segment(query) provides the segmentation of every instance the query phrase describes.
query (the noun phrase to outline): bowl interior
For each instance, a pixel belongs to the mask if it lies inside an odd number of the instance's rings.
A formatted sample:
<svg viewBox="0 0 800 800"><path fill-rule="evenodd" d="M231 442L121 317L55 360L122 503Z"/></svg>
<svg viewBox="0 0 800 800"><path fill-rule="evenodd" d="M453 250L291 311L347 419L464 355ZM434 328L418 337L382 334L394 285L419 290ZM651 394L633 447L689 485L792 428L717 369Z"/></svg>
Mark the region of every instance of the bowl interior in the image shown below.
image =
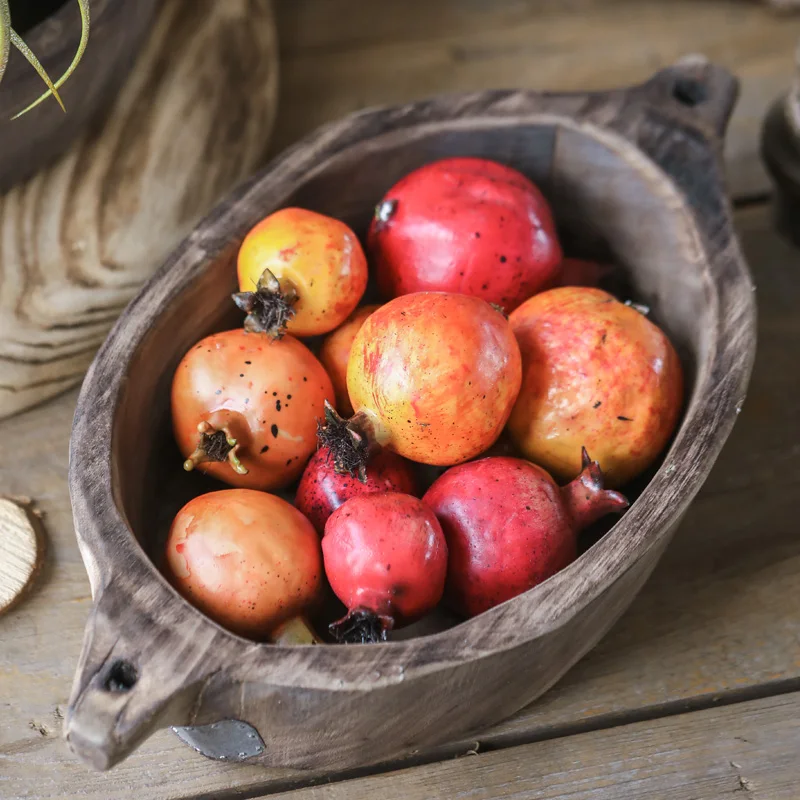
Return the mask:
<svg viewBox="0 0 800 800"><path fill-rule="evenodd" d="M569 122L545 120L511 124L496 120L466 127L463 120L386 132L334 154L299 176L274 168L229 208L230 230L198 249L191 279L160 310L132 357L115 418L112 464L118 506L146 553L160 569L165 536L174 513L192 497L223 486L196 473L185 474L170 429L169 394L172 374L183 354L202 336L241 324L241 316L228 297L236 288L235 261L238 247L247 230L268 213L287 205L299 205L344 220L363 238L375 205L394 182L417 166L442 157L458 155L492 158L517 168L538 184L552 205L566 254L613 263L619 271L608 288L621 298L649 305L651 318L664 328L679 352L686 374L687 404L697 397L706 379L718 308L709 269L693 220L674 192L665 190L661 173L626 142L612 134ZM402 634L403 638L459 622L442 614ZM584 536L584 550L610 528L612 519ZM625 491L635 499L659 464Z"/></svg>

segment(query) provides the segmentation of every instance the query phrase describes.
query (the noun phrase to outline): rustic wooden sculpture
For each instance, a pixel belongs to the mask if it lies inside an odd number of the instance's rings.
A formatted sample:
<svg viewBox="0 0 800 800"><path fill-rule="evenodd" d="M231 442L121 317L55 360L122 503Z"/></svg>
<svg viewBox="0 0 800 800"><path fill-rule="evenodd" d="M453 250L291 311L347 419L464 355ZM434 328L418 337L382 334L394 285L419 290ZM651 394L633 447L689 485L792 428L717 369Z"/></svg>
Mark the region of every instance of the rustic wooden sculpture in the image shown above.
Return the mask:
<svg viewBox="0 0 800 800"><path fill-rule="evenodd" d="M645 85L604 93L551 95L505 90L453 96L352 115L309 136L226 200L199 224L121 317L83 383L72 437L70 485L75 521L95 600L65 722L67 739L77 755L98 769L109 769L159 726L180 726L182 738L209 754L282 766L343 769L408 752L499 721L537 698L597 643L631 601L649 575L718 455L743 402L755 350L753 287L740 252L723 189L720 143L736 94L736 81L725 71L696 58L660 72ZM237 247L249 227L270 211L292 203L339 217L363 234L376 201L400 176L428 161L446 155L479 155L503 160L532 177L550 198L569 252L611 259L625 268L635 298L649 305L681 352L688 378L687 402L680 430L652 478L620 522L572 565L536 588L467 622L426 635L374 645L292 647L258 644L228 633L178 597L156 568L169 519L186 497L201 490L179 467L169 432L169 389L172 372L184 352L202 335L242 321L231 304Z"/></svg>
<svg viewBox="0 0 800 800"><path fill-rule="evenodd" d="M0 418L13 414L79 383L117 315L170 250L217 199L256 167L264 158L274 114L277 85L277 54L271 0L179 0L162 4L157 21L133 71L101 127L82 136L55 164L0 198Z"/></svg>

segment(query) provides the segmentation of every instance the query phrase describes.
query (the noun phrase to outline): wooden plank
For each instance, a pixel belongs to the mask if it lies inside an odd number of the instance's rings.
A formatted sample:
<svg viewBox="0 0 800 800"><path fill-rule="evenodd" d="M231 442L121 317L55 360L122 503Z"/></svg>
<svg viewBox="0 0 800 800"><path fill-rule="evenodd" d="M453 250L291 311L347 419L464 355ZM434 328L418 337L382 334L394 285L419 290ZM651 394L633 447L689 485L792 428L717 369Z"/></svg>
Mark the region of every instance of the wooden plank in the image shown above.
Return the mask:
<svg viewBox="0 0 800 800"><path fill-rule="evenodd" d="M397 772L270 796L287 800L363 800L379 797L383 800L411 800L435 798L490 800L637 800L648 796L660 800L744 800L748 799L795 800L800 782L800 760L796 757L800 744L800 693L771 698L600 731L551 740Z"/></svg>
<svg viewBox="0 0 800 800"><path fill-rule="evenodd" d="M544 90L580 90L609 88L641 80L686 53L701 52L736 72L742 79L742 93L730 127L726 145L732 191L738 195L760 194L770 187L757 150L761 121L770 102L790 84L793 74L793 54L800 30L800 18L780 16L756 3L713 0L576 0L566 3L555 0L408 0L402 3L349 0L296 0L276 6L283 62L279 122L273 142L273 153L322 123L366 106L399 103L441 92L520 87Z"/></svg>
<svg viewBox="0 0 800 800"><path fill-rule="evenodd" d="M718 696L752 690L766 693L800 678L800 597L796 591L800 562L796 501L800 477L800 375L786 340L800 335L800 284L797 280L797 254L771 232L768 209L759 207L737 213L737 224L760 291L760 351L747 404L722 457L658 569L630 610L601 644L540 701L502 725L474 737L483 744L499 746L617 722L631 713L658 715L667 708L709 704ZM170 732L159 732L128 760L107 774L92 773L72 758L59 738L59 715L66 701L89 607L88 585L74 538L65 480L68 438L75 393L0 424L5 459L0 465L0 485L5 493L31 495L43 511L50 542L42 574L27 598L0 620L0 797L116 799L134 793L156 800L205 794L216 798L228 790L256 791L307 779L308 775L210 762L182 745ZM454 743L451 752L466 752L473 743Z"/></svg>

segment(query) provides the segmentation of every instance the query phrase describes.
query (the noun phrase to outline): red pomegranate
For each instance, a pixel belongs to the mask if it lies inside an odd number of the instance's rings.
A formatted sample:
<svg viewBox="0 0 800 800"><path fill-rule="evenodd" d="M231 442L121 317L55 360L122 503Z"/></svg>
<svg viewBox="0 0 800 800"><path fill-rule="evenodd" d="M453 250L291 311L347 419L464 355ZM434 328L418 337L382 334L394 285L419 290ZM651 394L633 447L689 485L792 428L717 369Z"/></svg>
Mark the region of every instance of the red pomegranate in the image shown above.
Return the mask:
<svg viewBox="0 0 800 800"><path fill-rule="evenodd" d="M381 290L389 298L421 291L441 291L474 295L511 311L554 277L561 261L562 254L549 204L537 187L517 170L493 161L477 158L449 158L430 163L408 174L391 188L377 208L368 236L368 244Z"/></svg>
<svg viewBox="0 0 800 800"><path fill-rule="evenodd" d="M442 597L447 569L447 545L440 525L433 511L416 498L399 493L357 495L339 507L328 520L322 542L325 571L332 589L348 610L348 615L330 626L331 633L342 643L367 643L385 640L389 630L412 623L434 609Z"/></svg>
<svg viewBox="0 0 800 800"><path fill-rule="evenodd" d="M309 461L301 479L295 497L295 505L312 523L321 536L327 520L338 507L356 495L383 492L399 492L417 496L417 487L411 463L387 450L380 451L370 460L365 470L366 482L362 481L348 473L337 472L329 448L319 448Z"/></svg>
<svg viewBox="0 0 800 800"><path fill-rule="evenodd" d="M571 483L561 489L545 470L520 458L490 457L453 467L437 480L424 496L423 502L433 510L441 524L447 541L449 560L445 601L455 612L472 617L532 588L571 563L576 557L578 532L605 514L624 510L629 504L623 495L603 489L603 476L598 464L591 461L583 450L583 472Z"/></svg>

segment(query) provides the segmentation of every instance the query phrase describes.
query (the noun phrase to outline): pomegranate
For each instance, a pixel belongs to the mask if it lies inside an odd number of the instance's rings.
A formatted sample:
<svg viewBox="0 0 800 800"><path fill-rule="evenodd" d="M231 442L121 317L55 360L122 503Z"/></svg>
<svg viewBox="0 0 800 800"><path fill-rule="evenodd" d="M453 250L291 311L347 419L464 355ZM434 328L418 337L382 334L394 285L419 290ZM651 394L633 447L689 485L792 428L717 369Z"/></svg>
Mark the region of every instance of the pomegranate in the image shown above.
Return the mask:
<svg viewBox="0 0 800 800"><path fill-rule="evenodd" d="M310 522L295 507L273 495L249 489L226 489L205 494L191 500L178 512L171 526L166 545L167 572L173 584L186 599L217 622L234 632L250 638L297 644L319 641L302 616L318 599L322 585L322 560L319 539Z"/></svg>
<svg viewBox="0 0 800 800"><path fill-rule="evenodd" d="M578 532L605 514L624 510L629 503L620 493L603 490L603 475L597 462L592 462L583 449L583 472L571 483L561 489L545 470L524 460L510 457L489 457L451 468L431 486L423 499L439 519L447 541L449 561L445 601L453 610L467 617L475 616L537 585L568 565L576 558Z"/></svg>
<svg viewBox="0 0 800 800"><path fill-rule="evenodd" d="M561 480L571 480L582 470L578 455L584 445L600 463L609 486L620 487L649 467L665 446L677 425L683 394L682 370L677 354L664 332L637 310L622 303L600 288L560 287L532 297L510 315L510 321L522 353L523 368L522 388L509 420L508 431L523 454Z"/></svg>
<svg viewBox="0 0 800 800"><path fill-rule="evenodd" d="M336 398L335 406L340 414L348 416L354 414L347 389L346 380L347 367L352 344L361 326L366 318L380 306L376 305L367 305L358 308L341 326L327 336L322 343L319 352L319 358L329 375L333 384Z"/></svg>
<svg viewBox="0 0 800 800"><path fill-rule="evenodd" d="M447 569L447 546L440 524L432 511L418 499L405 494L391 492L359 495L347 501L333 513L326 523L322 546L326 575L333 591L348 609L347 615L328 627L338 641L350 643L367 643L385 640L390 629L412 623L434 609L442 597Z"/></svg>
<svg viewBox="0 0 800 800"><path fill-rule="evenodd" d="M173 377L171 401L174 434L188 470L197 469L234 486L266 490L284 487L298 477L316 446L317 419L323 417L325 400L334 396L332 384L323 367L307 347L291 335L278 339L237 329L208 336L192 347L181 361Z"/></svg>
<svg viewBox="0 0 800 800"><path fill-rule="evenodd" d="M320 448L312 457L306 467L296 492L295 505L312 523L321 535L328 519L335 510L353 496L378 492L399 492L415 496L419 493L411 464L388 450L381 451L372 458L366 468L366 483L361 482L349 474L336 472L329 448Z"/></svg>
<svg viewBox="0 0 800 800"><path fill-rule="evenodd" d="M337 470L362 474L370 454L382 446L412 460L431 465L450 465L466 461L487 449L501 434L519 390L521 371L519 349L505 317L483 300L463 295L427 291L396 298L372 313L364 322L353 342L347 375L348 392L356 414L345 423L332 408L327 408L325 424L320 428L320 443L331 448Z"/></svg>
<svg viewBox="0 0 800 800"><path fill-rule="evenodd" d="M248 314L245 324L248 330L262 331L280 338L284 330L301 337L327 333L342 324L358 304L367 286L367 263L359 241L351 229L338 220L302 208L285 208L270 215L256 225L245 237L238 254L238 273L240 293L233 296L237 305Z"/></svg>
<svg viewBox="0 0 800 800"><path fill-rule="evenodd" d="M561 261L562 255L549 205L537 187L517 170L493 161L477 158L448 158L428 164L410 173L392 187L378 206L368 234L368 247L375 265L380 288L387 298L422 291L442 291L474 295L510 311L554 277Z"/></svg>

